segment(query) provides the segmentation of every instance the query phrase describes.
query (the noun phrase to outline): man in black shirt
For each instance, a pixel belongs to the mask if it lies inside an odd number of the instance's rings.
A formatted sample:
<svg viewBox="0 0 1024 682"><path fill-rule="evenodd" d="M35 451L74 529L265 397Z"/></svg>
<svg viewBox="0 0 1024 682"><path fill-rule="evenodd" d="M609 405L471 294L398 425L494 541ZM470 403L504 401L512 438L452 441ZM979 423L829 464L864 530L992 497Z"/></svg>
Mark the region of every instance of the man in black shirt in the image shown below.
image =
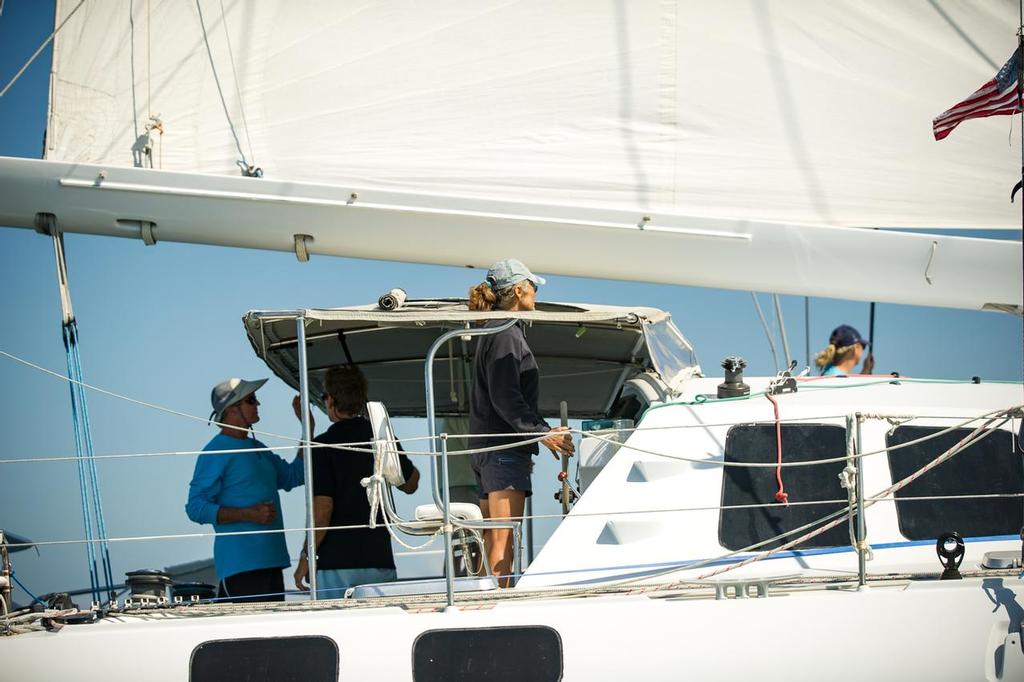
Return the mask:
<svg viewBox="0 0 1024 682"><path fill-rule="evenodd" d="M367 526L370 518L370 506L361 480L373 474L374 458L367 443L374 440L371 425L364 415L367 398L367 382L357 367L351 366L329 369L325 381L327 414L333 423L326 432L315 437L314 441L327 445L356 444L367 452L321 447L312 450L314 524L317 528L339 526ZM397 579L389 532L382 524L372 529L367 527L316 531L318 592L329 598L341 598L348 587L362 584L393 581ZM401 468L406 482L397 488L410 495L418 488L419 472L405 455L400 455ZM308 564L304 548L294 575L296 587L308 590ZM384 522L380 514L377 523Z"/></svg>

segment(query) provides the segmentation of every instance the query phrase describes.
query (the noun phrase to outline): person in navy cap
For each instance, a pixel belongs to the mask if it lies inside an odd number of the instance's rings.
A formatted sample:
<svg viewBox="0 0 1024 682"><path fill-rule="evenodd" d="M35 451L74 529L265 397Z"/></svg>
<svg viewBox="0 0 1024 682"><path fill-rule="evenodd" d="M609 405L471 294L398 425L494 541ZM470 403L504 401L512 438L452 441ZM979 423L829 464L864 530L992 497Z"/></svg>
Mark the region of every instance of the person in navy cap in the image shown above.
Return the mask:
<svg viewBox="0 0 1024 682"><path fill-rule="evenodd" d="M816 362L823 376L844 376L858 373L854 371L863 356L864 360L860 374L871 374L874 366L874 360L871 354L864 355L869 344L854 327L847 325L841 325L831 332L828 346L817 355Z"/></svg>
<svg viewBox="0 0 1024 682"><path fill-rule="evenodd" d="M212 524L217 534L214 541L214 562L219 583L218 598L228 601L284 601L283 569L291 564L283 532L283 525L278 490L289 490L304 483L302 451L290 463L274 453L250 433L251 427L260 420L256 392L268 379L249 381L233 378L217 384L211 392L212 411L210 418L220 430L198 457L189 489L186 512L191 521L201 524ZM296 417L300 416L299 399L297 395L292 404ZM240 531L271 531L254 533L230 534ZM310 429L314 422L310 414Z"/></svg>
<svg viewBox="0 0 1024 682"><path fill-rule="evenodd" d="M470 406L470 433L475 434L495 434L472 440L474 448L501 448L471 455L471 463L478 485L481 510L486 518L517 519L523 516L526 497L532 494L531 475L533 464L532 457L538 453L536 435L550 433L541 443L556 456L573 454L574 448L566 428L549 426L538 414L539 368L520 323L496 334L483 336L477 341ZM492 265L484 282L470 289L469 309L476 311L528 312L535 309L537 288L546 281L534 274L521 262L515 259L505 259ZM511 529L495 528L487 531L485 540L492 572L503 586L512 586L513 541ZM483 326L498 326L505 321L492 319Z"/></svg>

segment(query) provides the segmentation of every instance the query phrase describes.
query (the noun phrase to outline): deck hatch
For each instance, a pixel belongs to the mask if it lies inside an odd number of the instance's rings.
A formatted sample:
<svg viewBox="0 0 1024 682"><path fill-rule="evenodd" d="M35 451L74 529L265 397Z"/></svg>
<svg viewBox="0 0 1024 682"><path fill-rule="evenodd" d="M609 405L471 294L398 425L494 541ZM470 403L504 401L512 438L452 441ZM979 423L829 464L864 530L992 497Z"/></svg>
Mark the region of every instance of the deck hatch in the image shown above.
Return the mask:
<svg viewBox="0 0 1024 682"><path fill-rule="evenodd" d="M946 532L955 531L966 537L976 537L1019 534L1022 521L1022 498L951 499L941 500L915 500L907 498L983 494L1019 494L1024 492L1024 470L1020 454L1014 451L1011 432L1000 430L939 465L895 494L900 533L909 540L931 540ZM968 435L973 429L957 429L941 436L887 453L890 470L894 483L915 472ZM941 427L901 426L887 437L887 448L899 445L939 432Z"/></svg>
<svg viewBox="0 0 1024 682"><path fill-rule="evenodd" d="M561 638L553 628L542 626L517 626L488 628L431 630L423 633L415 640L413 648L413 682L478 682L482 680L497 682L528 680L536 682L554 682L561 680L563 668Z"/></svg>
<svg viewBox="0 0 1024 682"><path fill-rule="evenodd" d="M213 640L202 643L193 650L190 663L190 682L220 682L224 680L275 680L283 682L337 682L339 673L339 652L334 640L321 636L301 636L295 637L253 638L226 640Z"/></svg>
<svg viewBox="0 0 1024 682"><path fill-rule="evenodd" d="M778 487L775 467L755 468L725 467L723 477L722 506L732 506L766 504L771 506L742 509L723 509L720 517L719 538L721 544L731 550L738 550L820 519L844 507L847 492L840 487L839 475L845 465L843 461L821 465L783 468L782 477L790 502L809 502L829 500L844 500L840 503L783 506L774 502ZM846 428L835 425L804 423L782 424L783 462L822 460L844 456L846 452ZM777 458L775 423L738 425L731 428L726 435L725 462L775 462ZM842 524L804 543L801 548L842 546L850 543L847 525ZM796 537L792 536L764 545L759 549L775 548Z"/></svg>

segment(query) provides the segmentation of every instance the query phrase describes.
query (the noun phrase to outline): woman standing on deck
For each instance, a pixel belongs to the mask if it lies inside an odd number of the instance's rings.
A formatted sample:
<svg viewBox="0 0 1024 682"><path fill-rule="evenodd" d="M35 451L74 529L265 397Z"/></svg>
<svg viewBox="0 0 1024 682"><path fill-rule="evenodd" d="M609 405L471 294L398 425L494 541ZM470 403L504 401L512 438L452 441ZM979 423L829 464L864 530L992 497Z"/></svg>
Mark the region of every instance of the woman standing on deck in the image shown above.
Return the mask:
<svg viewBox="0 0 1024 682"><path fill-rule="evenodd" d="M567 431L564 427L551 428L538 414L539 380L538 366L526 340L523 326L521 322L499 333L480 337L477 343L470 408L470 433L475 434L532 434ZM533 465L532 458L538 451L537 442L515 445L531 438L496 435L473 440L473 448L514 445L510 448L471 455L471 461L479 488L480 506L485 519L517 519L522 517L527 496L532 494L530 476ZM493 264L484 282L469 290L470 310L531 311L535 309L537 287L545 282L518 260L506 259ZM511 576L513 555L512 533L510 529L498 528L487 531L486 538L488 561L495 576ZM569 433L553 433L541 442L556 456L573 454L574 449ZM504 320L492 320L483 325L492 327L502 324ZM501 581L502 586L511 586L512 580L507 578Z"/></svg>

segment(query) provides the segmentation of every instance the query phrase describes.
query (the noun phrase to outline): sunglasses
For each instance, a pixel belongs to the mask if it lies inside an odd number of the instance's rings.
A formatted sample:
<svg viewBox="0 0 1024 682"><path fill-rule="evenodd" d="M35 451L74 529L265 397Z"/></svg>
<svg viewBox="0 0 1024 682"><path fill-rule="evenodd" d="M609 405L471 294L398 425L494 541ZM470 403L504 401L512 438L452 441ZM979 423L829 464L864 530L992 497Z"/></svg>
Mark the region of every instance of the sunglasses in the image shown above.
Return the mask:
<svg viewBox="0 0 1024 682"><path fill-rule="evenodd" d="M259 404L255 396L256 395L250 395L240 401L240 402L252 405Z"/></svg>

